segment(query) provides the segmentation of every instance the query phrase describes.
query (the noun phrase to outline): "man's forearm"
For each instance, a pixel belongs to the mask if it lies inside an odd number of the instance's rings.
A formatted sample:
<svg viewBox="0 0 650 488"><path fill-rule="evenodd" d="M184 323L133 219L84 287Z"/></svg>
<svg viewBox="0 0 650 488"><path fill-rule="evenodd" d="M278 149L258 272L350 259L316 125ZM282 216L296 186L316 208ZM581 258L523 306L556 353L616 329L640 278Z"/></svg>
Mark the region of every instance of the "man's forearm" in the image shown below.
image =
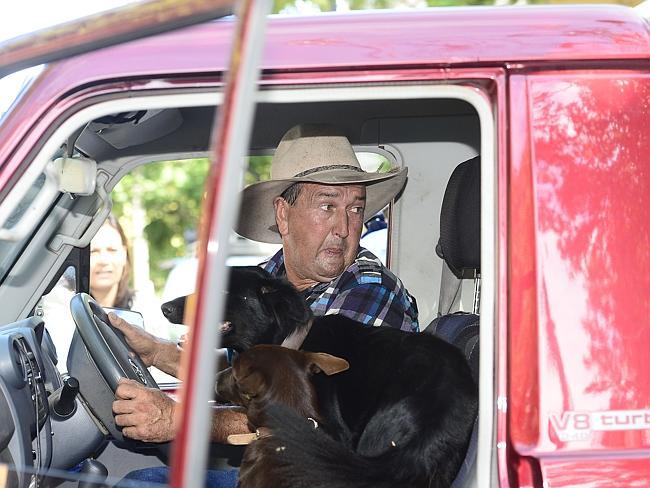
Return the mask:
<svg viewBox="0 0 650 488"><path fill-rule="evenodd" d="M181 353L182 351L177 344L170 341L160 340L159 342L158 351L156 354L155 359L152 365L164 372L177 378L178 378L178 372L180 365Z"/></svg>
<svg viewBox="0 0 650 488"><path fill-rule="evenodd" d="M211 438L213 442L226 443L228 435L250 433L251 431L248 426L248 420L246 415L241 407L219 406L214 408L212 422L212 429Z"/></svg>
<svg viewBox="0 0 650 488"><path fill-rule="evenodd" d="M159 343L158 349L153 366L168 374L178 378L178 372L180 364L182 350L180 346L170 341L160 340ZM217 371L221 371L229 366L225 349L219 349L217 352Z"/></svg>

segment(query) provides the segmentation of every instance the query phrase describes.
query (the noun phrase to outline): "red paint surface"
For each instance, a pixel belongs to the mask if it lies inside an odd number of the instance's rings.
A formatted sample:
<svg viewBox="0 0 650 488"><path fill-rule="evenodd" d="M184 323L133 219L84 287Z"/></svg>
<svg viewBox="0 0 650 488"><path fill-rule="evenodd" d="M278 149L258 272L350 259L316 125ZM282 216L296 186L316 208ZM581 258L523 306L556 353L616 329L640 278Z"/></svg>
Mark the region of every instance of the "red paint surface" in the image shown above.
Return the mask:
<svg viewBox="0 0 650 488"><path fill-rule="evenodd" d="M543 463L542 468L544 477L548 480L552 480L550 486L556 487L579 488L642 488L648 486L650 479L650 463L647 458L643 459L597 459L563 461L559 460L553 460Z"/></svg>
<svg viewBox="0 0 650 488"><path fill-rule="evenodd" d="M518 453L539 459L543 476L554 486L631 486L649 478L650 429L638 429L624 416L607 416L606 420L630 426L624 430L603 432L590 430L589 413L650 408L650 382L647 377L647 361L650 339L648 291L650 287L650 228L647 209L650 204L650 104L650 76L638 72L604 71L560 72L528 76L527 86L517 83L516 92L528 91L527 106L530 130L530 148L513 155L512 170L511 271L510 430L513 447ZM559 425L578 427L576 437L562 440L549 421L553 415ZM532 201L534 206L516 210L516 201ZM513 138L517 139L524 128L513 128ZM535 295L524 300L524 288ZM601 461L584 461L593 456Z"/></svg>

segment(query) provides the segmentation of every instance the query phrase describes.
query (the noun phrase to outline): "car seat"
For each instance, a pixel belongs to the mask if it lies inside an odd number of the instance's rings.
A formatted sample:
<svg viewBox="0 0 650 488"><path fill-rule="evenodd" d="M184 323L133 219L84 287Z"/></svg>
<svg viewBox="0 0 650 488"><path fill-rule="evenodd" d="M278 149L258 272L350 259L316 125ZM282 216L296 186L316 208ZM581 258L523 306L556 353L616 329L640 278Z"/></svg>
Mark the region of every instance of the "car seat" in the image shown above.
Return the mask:
<svg viewBox="0 0 650 488"><path fill-rule="evenodd" d="M444 260L444 267L441 288L438 317L424 331L434 334L459 348L464 354L470 366L473 378L478 384L479 362L479 317L478 313L480 300L480 155L461 163L452 172L445 191L440 215L440 237L435 252ZM478 418L475 422L467 452L462 466L451 487L465 486L472 475L472 469L476 462L478 431ZM463 279L474 279L474 299L471 313L459 311L450 314L451 309L458 303L458 293Z"/></svg>

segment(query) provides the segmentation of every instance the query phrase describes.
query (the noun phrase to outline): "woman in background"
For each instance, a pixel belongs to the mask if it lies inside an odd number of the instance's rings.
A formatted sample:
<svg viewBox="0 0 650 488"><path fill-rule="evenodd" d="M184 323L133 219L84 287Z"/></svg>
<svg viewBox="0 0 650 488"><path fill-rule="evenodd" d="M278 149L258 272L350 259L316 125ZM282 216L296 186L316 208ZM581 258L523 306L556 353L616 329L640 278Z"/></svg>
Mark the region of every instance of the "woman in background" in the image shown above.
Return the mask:
<svg viewBox="0 0 650 488"><path fill-rule="evenodd" d="M134 291L129 284L132 268L132 264L127 237L116 217L111 214L102 225L90 243L89 291L91 296L103 307L107 307L137 311L143 315L145 329L156 336L169 339L172 326L165 318L160 309L160 301L156 297L152 289ZM43 297L43 316L56 349L59 360L57 366L62 373L67 371L66 359L75 329L74 322L70 314L70 300L74 294L74 280L65 274L50 293ZM155 369L152 372L157 382L177 381L176 380ZM132 318L126 318L132 322Z"/></svg>
<svg viewBox="0 0 650 488"><path fill-rule="evenodd" d="M115 217L111 214L91 241L90 250L90 294L102 307L112 307L130 310L133 306L135 294L129 287L132 265L126 236L121 226Z"/></svg>
<svg viewBox="0 0 650 488"><path fill-rule="evenodd" d="M107 307L137 311L143 316L143 326L149 333L165 339L169 339L172 326L163 315L160 309L160 300L155 296L153 285L148 289L134 291L129 284L133 267L127 237L117 218L111 214L100 228L92 240L90 246L90 295L103 307ZM157 382L168 382L177 380L152 367L152 373ZM123 317L132 321L132 317Z"/></svg>
<svg viewBox="0 0 650 488"><path fill-rule="evenodd" d="M91 241L90 248L89 290L92 297L103 307L132 308L135 294L130 288L131 262L126 236L116 217L111 214ZM75 288L74 269L70 266L49 294L43 297L43 317L56 349L58 358L57 367L61 373L67 372L66 360L76 326L70 314L70 301L76 292Z"/></svg>

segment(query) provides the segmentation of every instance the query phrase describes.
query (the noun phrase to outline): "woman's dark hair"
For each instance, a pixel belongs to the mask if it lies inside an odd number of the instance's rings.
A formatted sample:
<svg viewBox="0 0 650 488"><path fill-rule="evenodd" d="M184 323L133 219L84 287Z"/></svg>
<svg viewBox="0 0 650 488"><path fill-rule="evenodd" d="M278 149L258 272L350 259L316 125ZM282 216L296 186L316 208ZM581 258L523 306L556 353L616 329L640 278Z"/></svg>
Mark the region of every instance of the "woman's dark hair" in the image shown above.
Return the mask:
<svg viewBox="0 0 650 488"><path fill-rule="evenodd" d="M134 292L129 286L129 282L131 277L132 264L128 240L121 225L117 219L113 214L109 214L108 218L103 225L109 224L119 233L121 240L126 252L126 262L123 269L122 275L119 282L114 307L117 308L128 309L130 310L133 304Z"/></svg>

